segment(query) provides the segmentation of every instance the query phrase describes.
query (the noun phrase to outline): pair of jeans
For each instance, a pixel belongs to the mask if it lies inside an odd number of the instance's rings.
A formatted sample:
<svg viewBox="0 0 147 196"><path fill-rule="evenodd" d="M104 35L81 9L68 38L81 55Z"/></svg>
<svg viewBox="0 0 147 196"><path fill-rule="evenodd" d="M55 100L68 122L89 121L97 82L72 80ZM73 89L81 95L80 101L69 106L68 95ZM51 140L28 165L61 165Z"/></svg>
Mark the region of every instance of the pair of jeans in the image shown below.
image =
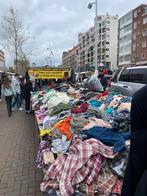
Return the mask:
<svg viewBox="0 0 147 196"><path fill-rule="evenodd" d="M5 99L7 106L8 115L11 115L12 113L12 100L13 96L5 96Z"/></svg>
<svg viewBox="0 0 147 196"><path fill-rule="evenodd" d="M17 109L19 109L20 105L20 94L16 93L16 96L14 98L14 102L12 104L12 109L16 104Z"/></svg>

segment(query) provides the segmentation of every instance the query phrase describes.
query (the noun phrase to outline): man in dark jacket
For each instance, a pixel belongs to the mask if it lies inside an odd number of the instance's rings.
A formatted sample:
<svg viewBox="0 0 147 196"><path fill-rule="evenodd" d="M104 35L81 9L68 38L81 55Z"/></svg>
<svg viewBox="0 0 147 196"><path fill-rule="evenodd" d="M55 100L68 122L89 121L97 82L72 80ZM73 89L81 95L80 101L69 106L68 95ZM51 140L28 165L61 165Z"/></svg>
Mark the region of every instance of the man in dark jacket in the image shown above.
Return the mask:
<svg viewBox="0 0 147 196"><path fill-rule="evenodd" d="M24 87L24 93L25 107L26 114L29 114L30 112L30 103L31 95L31 91L33 91L32 84L30 80L28 79L25 84Z"/></svg>
<svg viewBox="0 0 147 196"><path fill-rule="evenodd" d="M121 196L134 196L136 191L137 186L141 177L147 168L147 85L141 89L133 96L131 108L131 142L129 158L123 185L122 192ZM147 72L145 78L147 79Z"/></svg>

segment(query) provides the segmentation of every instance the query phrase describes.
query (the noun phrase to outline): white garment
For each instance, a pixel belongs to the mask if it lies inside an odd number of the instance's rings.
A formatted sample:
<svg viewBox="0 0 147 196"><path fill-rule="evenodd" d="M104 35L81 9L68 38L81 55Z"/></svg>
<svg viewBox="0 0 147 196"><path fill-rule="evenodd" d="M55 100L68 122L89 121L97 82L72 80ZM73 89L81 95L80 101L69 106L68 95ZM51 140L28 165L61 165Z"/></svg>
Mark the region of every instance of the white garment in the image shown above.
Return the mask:
<svg viewBox="0 0 147 196"><path fill-rule="evenodd" d="M12 78L12 87L15 95L16 93L20 94L20 83L18 79L14 76Z"/></svg>

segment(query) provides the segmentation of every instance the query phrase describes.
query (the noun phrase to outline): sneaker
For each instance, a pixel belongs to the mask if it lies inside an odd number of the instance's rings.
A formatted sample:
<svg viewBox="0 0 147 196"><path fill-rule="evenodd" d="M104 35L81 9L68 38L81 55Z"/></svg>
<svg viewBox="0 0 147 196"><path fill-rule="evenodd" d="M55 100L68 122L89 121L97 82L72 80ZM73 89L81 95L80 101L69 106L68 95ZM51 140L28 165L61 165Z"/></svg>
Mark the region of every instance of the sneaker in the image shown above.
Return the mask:
<svg viewBox="0 0 147 196"><path fill-rule="evenodd" d="M1 99L0 99L1 102L3 100Z"/></svg>
<svg viewBox="0 0 147 196"><path fill-rule="evenodd" d="M23 109L24 108L19 108L19 111L22 111Z"/></svg>

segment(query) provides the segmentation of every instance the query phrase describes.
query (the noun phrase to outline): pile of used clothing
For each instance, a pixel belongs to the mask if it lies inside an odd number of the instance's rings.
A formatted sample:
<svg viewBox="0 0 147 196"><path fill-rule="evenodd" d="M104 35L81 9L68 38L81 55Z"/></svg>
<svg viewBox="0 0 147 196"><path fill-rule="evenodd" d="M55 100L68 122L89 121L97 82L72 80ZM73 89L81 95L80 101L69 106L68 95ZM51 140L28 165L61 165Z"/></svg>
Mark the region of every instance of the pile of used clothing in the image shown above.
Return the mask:
<svg viewBox="0 0 147 196"><path fill-rule="evenodd" d="M36 163L39 168L43 168L44 174L44 178L40 187L45 195L78 196L83 196L88 195L92 196L97 195L101 196L120 195L121 191L124 174L126 166L130 144L130 112L131 98L119 94L106 92L102 94L90 92L84 95L71 89L67 93L59 92L54 90L40 91L32 96L32 106L34 110L38 124L40 137L40 143ZM74 100L72 94L76 95Z"/></svg>

